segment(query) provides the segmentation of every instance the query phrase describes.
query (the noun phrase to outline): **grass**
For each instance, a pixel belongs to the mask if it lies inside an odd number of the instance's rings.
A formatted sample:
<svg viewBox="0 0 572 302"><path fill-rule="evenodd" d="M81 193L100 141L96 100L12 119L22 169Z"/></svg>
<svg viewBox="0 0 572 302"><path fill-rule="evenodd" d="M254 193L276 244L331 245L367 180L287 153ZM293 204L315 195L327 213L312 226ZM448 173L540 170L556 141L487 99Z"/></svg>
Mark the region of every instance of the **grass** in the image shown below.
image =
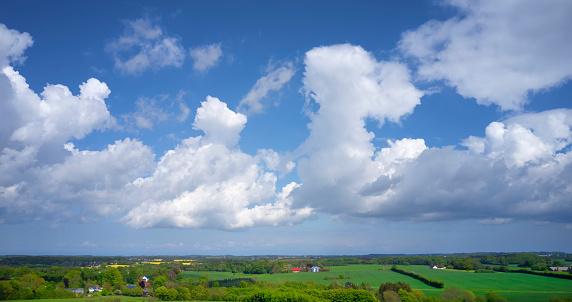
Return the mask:
<svg viewBox="0 0 572 302"><path fill-rule="evenodd" d="M549 301L551 296L568 297L572 297L572 280L567 280L526 274L512 273L482 273L478 274L473 272L454 270L432 270L425 266L401 266L401 268L419 273L429 278L444 281L446 286L451 286L471 290L476 294L483 295L488 291L494 291L501 296L505 297L511 301ZM425 290L422 290L428 295L432 295Z"/></svg>
<svg viewBox="0 0 572 302"><path fill-rule="evenodd" d="M552 296L567 297L572 297L572 280L567 280L533 275L514 273L478 273L455 270L433 270L425 266L413 265L409 266L398 266L406 271L413 271L429 278L444 281L446 287L452 286L473 291L475 294L484 296L486 292L493 291L511 301L549 301ZM444 289L435 289L413 278L387 270L379 270L383 265L351 265L349 266L330 267L331 272L309 273L297 273L266 275L255 275L212 272L184 272L185 278L196 278L208 273L211 280L215 280L251 277L259 281L266 281L280 283L286 281L312 281L323 284L331 284L333 280L325 280L325 276L351 276L351 279L336 280L341 283L350 282L355 284L368 283L374 288L378 288L381 283L390 282L394 283L399 281L409 283L413 289L420 289L428 296L439 296Z"/></svg>
<svg viewBox="0 0 572 302"><path fill-rule="evenodd" d="M350 282L358 285L363 282L368 283L374 288L379 287L380 283L391 282L395 283L399 281L409 283L412 287L420 289L429 289L433 288L419 281L411 278L407 276L395 273L388 270L386 271L378 270L383 266L373 265L352 265L348 266L331 267L329 272L310 273L308 272L280 274L274 274L254 275L238 273L237 274L220 272L183 272L185 278L196 278L208 274L210 280L214 281L223 279L242 278L252 278L259 281L267 281L277 283L281 283L287 281L312 281L327 285L332 284L333 280L325 280L326 276L331 277L342 275L352 277L349 279L338 279L337 281L341 283Z"/></svg>
<svg viewBox="0 0 572 302"><path fill-rule="evenodd" d="M121 302L139 302L152 301L153 299L141 297L135 297L113 296L108 296L104 297L89 297L79 298L57 299L52 299L30 300L8 300L11 302L28 302L32 301L51 302L106 302L110 302L114 299L119 298ZM192 301L195 302L210 302L208 301ZM155 300L153 301L160 302L160 300Z"/></svg>
<svg viewBox="0 0 572 302"><path fill-rule="evenodd" d="M150 298L139 297L135 297L113 296L100 297L88 297L78 298L56 299L46 299L36 300L34 301L51 302L105 302L109 301L110 302L115 299L119 298L121 302L143 302L148 300ZM9 300L12 302L22 302L26 301L28 302L32 300Z"/></svg>

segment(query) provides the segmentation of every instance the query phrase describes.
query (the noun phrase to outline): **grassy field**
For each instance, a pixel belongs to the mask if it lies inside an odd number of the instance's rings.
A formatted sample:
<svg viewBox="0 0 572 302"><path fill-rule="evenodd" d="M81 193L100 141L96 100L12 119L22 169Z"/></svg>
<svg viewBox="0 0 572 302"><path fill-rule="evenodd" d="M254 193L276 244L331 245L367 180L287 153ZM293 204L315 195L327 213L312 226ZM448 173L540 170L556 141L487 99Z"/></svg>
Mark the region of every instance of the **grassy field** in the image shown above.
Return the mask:
<svg viewBox="0 0 572 302"><path fill-rule="evenodd" d="M51 302L109 302L113 301L118 298L123 302L142 302L149 301L149 298L137 297L125 297L114 296L110 297L86 297L82 298L60 299L52 299L30 300L8 300L11 302L28 302L32 301ZM208 301L193 301L196 302L210 302Z"/></svg>
<svg viewBox="0 0 572 302"><path fill-rule="evenodd" d="M512 301L549 301L551 296L572 297L572 280L567 280L533 275L514 273L485 273L479 274L472 272L453 270L432 270L425 266L402 266L403 269L416 272L430 278L444 281L446 286L452 286L470 290L477 294L483 295L488 291L494 291Z"/></svg>
<svg viewBox="0 0 572 302"><path fill-rule="evenodd" d="M123 302L143 302L148 300L148 298L138 297L122 297L115 296L111 297L86 297L82 298L60 299L52 299L30 300L8 300L11 302L22 302L26 301L28 302L32 301L53 302L106 302L110 302L118 298Z"/></svg>
<svg viewBox="0 0 572 302"><path fill-rule="evenodd" d="M476 294L484 296L486 292L493 291L511 301L549 301L552 296L567 297L572 297L572 280L567 280L533 275L513 273L483 273L479 274L472 272L453 270L432 270L425 266L413 266L398 266L403 269L421 274L429 278L444 281L446 287L451 286L471 290ZM349 266L331 267L331 272L311 273L300 273L265 275L255 275L209 272L184 272L185 278L196 278L208 273L211 280L251 277L259 281L281 282L288 281L311 281L324 284L331 284L333 280L325 280L325 276L338 276L342 274L346 276L351 276L351 279L337 280L341 283L350 282L355 284L370 283L372 287L377 288L381 283L402 281L410 284L412 288L422 290L427 296L439 296L444 289L436 289L410 277L387 270L379 270L383 265L351 265Z"/></svg>

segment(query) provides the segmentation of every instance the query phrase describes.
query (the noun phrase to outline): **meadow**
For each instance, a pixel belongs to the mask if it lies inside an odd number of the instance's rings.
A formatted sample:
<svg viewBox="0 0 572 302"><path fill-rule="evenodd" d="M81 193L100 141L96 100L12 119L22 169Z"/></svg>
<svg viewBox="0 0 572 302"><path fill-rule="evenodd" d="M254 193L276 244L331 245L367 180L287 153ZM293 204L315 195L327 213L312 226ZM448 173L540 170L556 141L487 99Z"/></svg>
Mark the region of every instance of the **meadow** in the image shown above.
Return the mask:
<svg viewBox="0 0 572 302"><path fill-rule="evenodd" d="M572 298L572 280L567 280L526 274L512 273L475 273L471 271L449 270L433 270L421 265L413 265L409 266L397 266L405 270L416 272L429 278L444 281L446 287L452 286L473 291L475 294L484 296L486 292L493 291L511 301L549 301L552 296ZM358 285L362 283L369 283L375 290L381 283L390 282L394 283L399 281L409 283L413 289L418 289L422 291L428 296L439 296L444 290L431 287L413 278L388 270L380 270L380 268L391 266L375 265L350 265L348 266L338 266L330 267L330 272L310 273L301 273L252 275L239 273L209 272L192 272L188 271L183 273L185 278L197 278L208 273L210 280L216 280L251 277L259 281L266 281L280 283L287 281L312 281L323 284L331 284L333 280L328 280L324 278L342 275L351 277L351 279L337 279L339 283L351 282Z"/></svg>
<svg viewBox="0 0 572 302"><path fill-rule="evenodd" d="M113 297L94 297L78 298L56 299L41 299L42 302L147 302L152 301L148 298L144 297L133 297L115 296ZM10 302L29 302L32 300L10 300ZM195 302L211 302L209 301L192 301Z"/></svg>

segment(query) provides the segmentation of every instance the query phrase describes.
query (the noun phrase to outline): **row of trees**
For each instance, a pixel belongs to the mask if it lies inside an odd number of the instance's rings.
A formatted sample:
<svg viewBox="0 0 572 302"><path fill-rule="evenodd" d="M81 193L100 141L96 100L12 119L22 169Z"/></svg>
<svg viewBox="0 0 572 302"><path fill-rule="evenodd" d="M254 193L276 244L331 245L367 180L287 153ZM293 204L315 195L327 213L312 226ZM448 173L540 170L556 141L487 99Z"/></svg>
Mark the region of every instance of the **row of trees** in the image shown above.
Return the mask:
<svg viewBox="0 0 572 302"><path fill-rule="evenodd" d="M421 281L430 286L438 288L443 288L444 286L444 282L439 280L431 279L419 274L415 273L416 272L411 272L398 268L394 265L391 270L395 272L403 274L411 277Z"/></svg>
<svg viewBox="0 0 572 302"><path fill-rule="evenodd" d="M295 267L317 266L321 267L342 266L358 264L401 265L444 265L450 268L465 270L471 270L484 269L488 266L493 265L508 265L515 264L521 267L527 267L536 270L543 270L550 266L564 266L563 262L559 260L553 260L552 257L529 253L512 253L514 254L496 255L464 254L460 255L406 256L360 257L347 257L304 259L289 259L241 258L227 258L203 259L200 264L187 268L189 270L204 271L239 272L255 274L274 274L288 271L288 268Z"/></svg>

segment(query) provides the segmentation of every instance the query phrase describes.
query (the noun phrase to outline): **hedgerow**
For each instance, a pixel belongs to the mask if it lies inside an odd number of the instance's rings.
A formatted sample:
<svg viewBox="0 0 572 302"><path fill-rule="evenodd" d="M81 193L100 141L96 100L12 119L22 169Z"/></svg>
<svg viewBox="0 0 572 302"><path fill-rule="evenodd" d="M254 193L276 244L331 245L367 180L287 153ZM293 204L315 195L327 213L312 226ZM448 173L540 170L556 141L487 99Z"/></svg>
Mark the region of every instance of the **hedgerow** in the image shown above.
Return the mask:
<svg viewBox="0 0 572 302"><path fill-rule="evenodd" d="M430 286L437 288L444 288L444 282L439 280L431 279L424 276L416 273L403 270L394 265L391 269L392 271L406 275L421 281Z"/></svg>

